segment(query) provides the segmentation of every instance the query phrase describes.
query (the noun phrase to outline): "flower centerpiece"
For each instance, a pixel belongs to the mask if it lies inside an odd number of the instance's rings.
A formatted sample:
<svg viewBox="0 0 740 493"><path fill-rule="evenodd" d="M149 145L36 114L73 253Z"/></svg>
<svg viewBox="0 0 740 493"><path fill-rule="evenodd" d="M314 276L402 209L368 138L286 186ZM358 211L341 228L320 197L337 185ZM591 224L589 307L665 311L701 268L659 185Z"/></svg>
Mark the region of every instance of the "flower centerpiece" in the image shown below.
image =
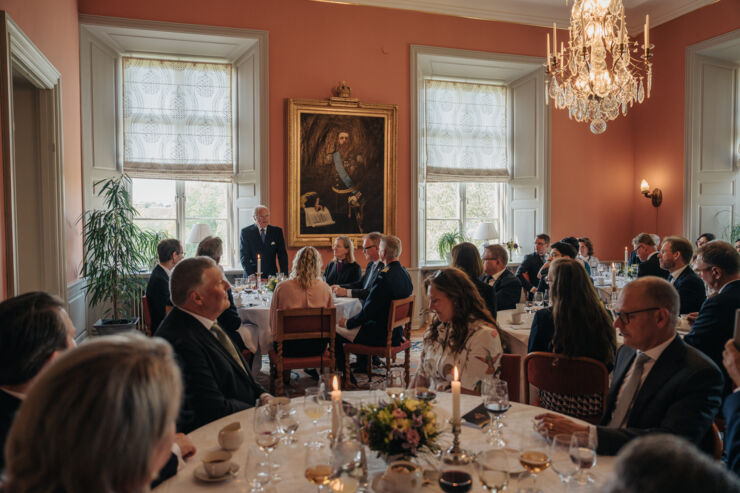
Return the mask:
<svg viewBox="0 0 740 493"><path fill-rule="evenodd" d="M434 452L438 447L434 444L440 432L437 425L436 417L432 410L432 404L414 399L395 399L388 403L384 403L362 407L358 416L361 440L379 455L390 457L402 456L407 457L415 456L420 452L425 451Z"/></svg>
<svg viewBox="0 0 740 493"><path fill-rule="evenodd" d="M266 289L270 291L270 292L274 292L275 289L278 283L278 281L276 277L270 277L266 283L265 285Z"/></svg>
<svg viewBox="0 0 740 493"><path fill-rule="evenodd" d="M514 250L515 251L519 251L520 247L516 241L512 239L503 244L508 249L509 253L509 260L511 260L512 255Z"/></svg>

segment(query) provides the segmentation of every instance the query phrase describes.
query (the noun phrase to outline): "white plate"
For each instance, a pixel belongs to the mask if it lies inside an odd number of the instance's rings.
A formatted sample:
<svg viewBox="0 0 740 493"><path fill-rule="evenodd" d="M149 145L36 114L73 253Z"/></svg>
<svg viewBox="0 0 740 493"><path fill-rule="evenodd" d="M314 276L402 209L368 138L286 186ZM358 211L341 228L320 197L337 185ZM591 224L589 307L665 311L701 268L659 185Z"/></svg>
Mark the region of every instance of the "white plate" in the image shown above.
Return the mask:
<svg viewBox="0 0 740 493"><path fill-rule="evenodd" d="M216 477L210 477L207 473L202 463L195 468L194 472L194 477L200 481L209 482L220 482L235 477L239 470L239 466L232 462L230 468L229 472L222 476Z"/></svg>

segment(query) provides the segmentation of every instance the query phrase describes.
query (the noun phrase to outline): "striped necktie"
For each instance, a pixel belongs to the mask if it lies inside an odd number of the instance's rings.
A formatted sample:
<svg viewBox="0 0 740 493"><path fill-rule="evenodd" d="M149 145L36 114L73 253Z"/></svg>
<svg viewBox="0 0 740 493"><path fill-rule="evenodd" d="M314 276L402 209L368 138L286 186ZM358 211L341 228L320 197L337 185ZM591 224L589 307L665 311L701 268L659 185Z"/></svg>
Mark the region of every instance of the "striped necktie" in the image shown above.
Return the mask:
<svg viewBox="0 0 740 493"><path fill-rule="evenodd" d="M216 322L210 328L211 332L215 335L218 341L236 362L246 373L247 371L236 349L231 341L227 335L220 326Z"/></svg>
<svg viewBox="0 0 740 493"><path fill-rule="evenodd" d="M264 228L261 228L260 231L260 235L262 243L266 242L265 241L266 231Z"/></svg>
<svg viewBox="0 0 740 493"><path fill-rule="evenodd" d="M632 373L628 381L624 383L624 389L616 404L614 412L608 426L614 428L620 428L624 426L626 422L642 382L642 377L644 366L651 358L643 352L638 352Z"/></svg>

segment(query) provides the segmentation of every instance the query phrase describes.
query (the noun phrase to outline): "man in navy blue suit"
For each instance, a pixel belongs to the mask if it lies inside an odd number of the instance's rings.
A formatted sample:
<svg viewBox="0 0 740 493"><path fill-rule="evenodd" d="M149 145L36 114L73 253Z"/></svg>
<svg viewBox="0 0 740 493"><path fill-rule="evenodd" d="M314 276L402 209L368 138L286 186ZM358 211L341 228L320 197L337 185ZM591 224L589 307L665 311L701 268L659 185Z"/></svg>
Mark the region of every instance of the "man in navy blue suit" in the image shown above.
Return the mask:
<svg viewBox="0 0 740 493"><path fill-rule="evenodd" d="M550 242L550 237L546 234L540 234L536 236L535 245L535 252L526 255L516 272L516 276L519 280L521 285L524 289L529 299L531 299L537 290L538 279L537 275L540 269L545 262L545 258Z"/></svg>
<svg viewBox="0 0 740 493"><path fill-rule="evenodd" d="M670 273L667 280L676 288L680 297L680 314L698 312L706 297L706 291L703 283L689 265L693 254L692 244L685 238L677 236L672 236L664 239L659 255L660 267Z"/></svg>
<svg viewBox="0 0 740 493"><path fill-rule="evenodd" d="M707 286L717 294L704 301L689 333L683 338L685 342L701 351L714 361L723 371L725 379L725 393L730 393L731 381L722 364L722 353L725 342L733 336L736 310L740 307L740 254L727 242L716 240L707 243L698 249L695 265L697 273Z"/></svg>
<svg viewBox="0 0 740 493"><path fill-rule="evenodd" d="M481 280L494 287L498 310L503 310L514 309L521 298L522 294L522 287L518 278L511 272L507 269L508 257L507 250L501 245L495 244L486 246L484 250L482 259L484 263L484 267L485 273L481 276Z"/></svg>
<svg viewBox="0 0 740 493"><path fill-rule="evenodd" d="M633 239L633 244L638 257L641 262L638 266L638 272L637 277L654 276L660 277L664 279L668 279L669 272L661 268L658 255L657 244L653 236L647 233L641 233Z"/></svg>
<svg viewBox="0 0 740 493"><path fill-rule="evenodd" d="M255 223L241 230L240 247L240 259L246 276L257 273L257 256L260 255L261 264L260 268L262 277L267 277L277 274L279 264L280 272L288 274L288 258L282 228L275 226L269 225L270 215L269 209L263 205L259 205L254 210L254 216Z"/></svg>

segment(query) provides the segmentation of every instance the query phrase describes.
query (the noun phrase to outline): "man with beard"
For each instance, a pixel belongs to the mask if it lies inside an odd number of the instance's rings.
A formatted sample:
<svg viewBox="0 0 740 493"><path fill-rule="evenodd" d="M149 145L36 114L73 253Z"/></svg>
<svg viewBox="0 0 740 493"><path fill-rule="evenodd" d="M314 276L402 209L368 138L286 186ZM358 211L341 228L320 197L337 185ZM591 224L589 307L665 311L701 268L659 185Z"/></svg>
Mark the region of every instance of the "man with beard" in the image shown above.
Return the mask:
<svg viewBox="0 0 740 493"><path fill-rule="evenodd" d="M332 164L336 173L336 178L332 190L342 197L346 197L347 203L347 217L352 219L353 215L357 221L358 228L362 233L362 222L364 214L365 199L357 188L357 184L353 178L356 174L359 167L364 166L364 157L360 154L355 153L351 143L350 136L347 131L339 131L337 138L337 142L333 152L327 155L327 161Z"/></svg>

